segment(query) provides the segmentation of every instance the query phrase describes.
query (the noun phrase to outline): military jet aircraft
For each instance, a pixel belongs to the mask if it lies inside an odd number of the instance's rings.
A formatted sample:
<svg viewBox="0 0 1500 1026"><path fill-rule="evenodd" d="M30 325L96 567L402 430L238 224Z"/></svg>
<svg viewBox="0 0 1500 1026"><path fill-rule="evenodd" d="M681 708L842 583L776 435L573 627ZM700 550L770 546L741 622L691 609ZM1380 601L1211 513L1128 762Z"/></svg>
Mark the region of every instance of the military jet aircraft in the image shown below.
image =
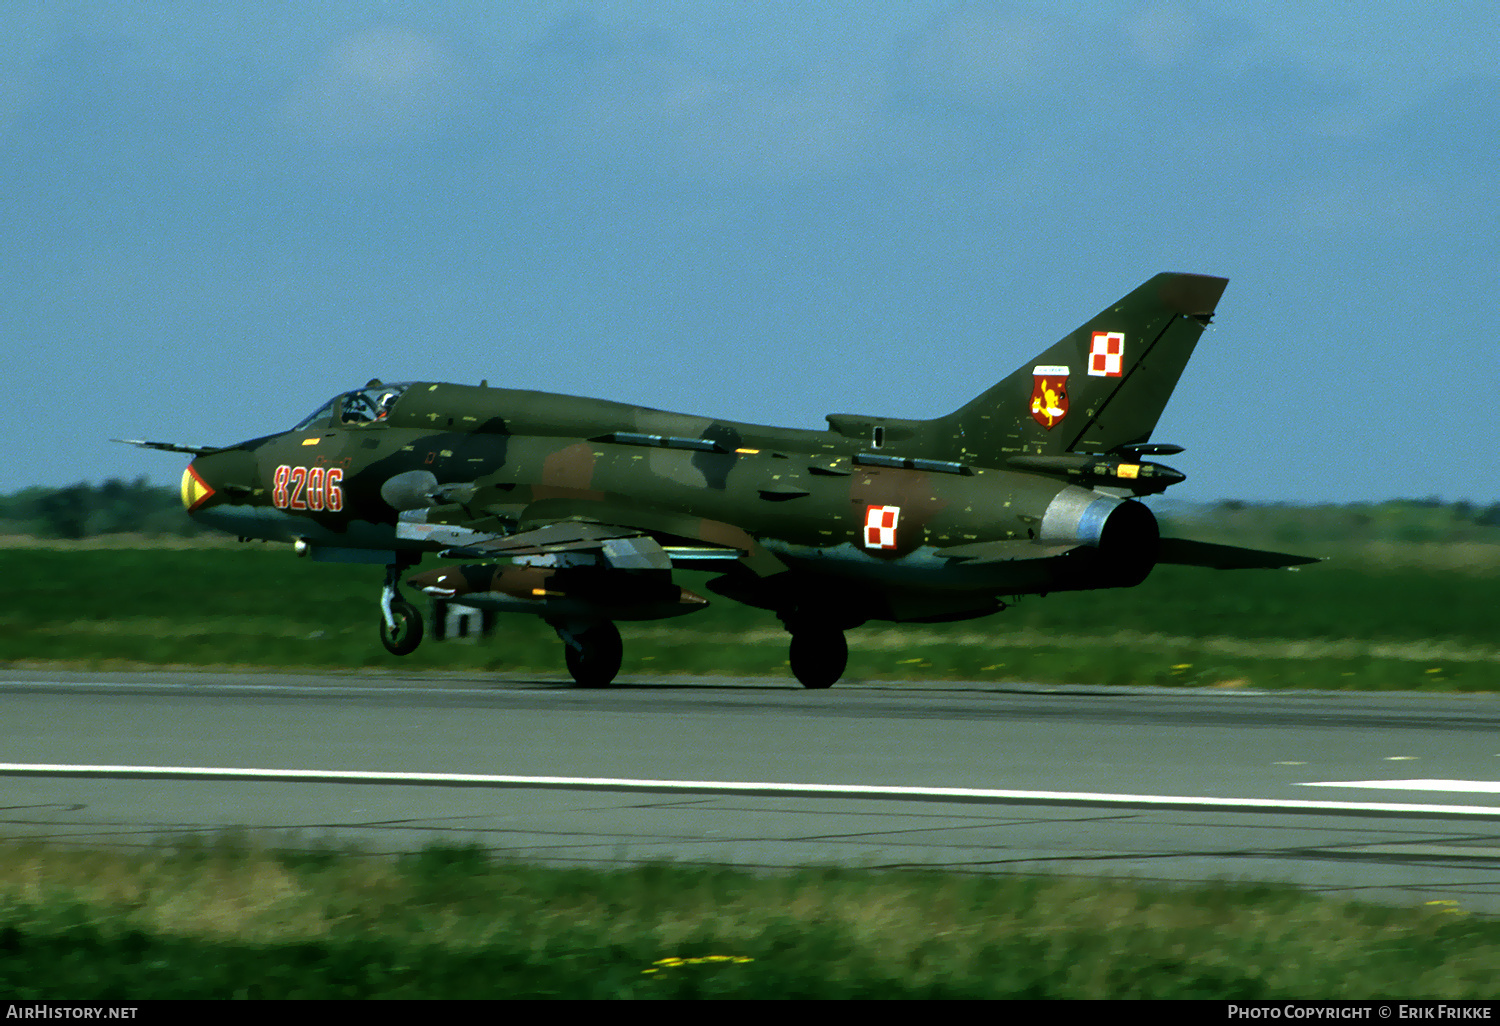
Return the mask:
<svg viewBox="0 0 1500 1026"><path fill-rule="evenodd" d="M674 569L689 567L717 572L707 587L720 596L774 612L790 633L790 666L804 687L828 688L848 662L845 632L868 621L933 622L988 616L1019 595L1137 585L1161 562L1227 569L1288 567L1314 559L1159 536L1156 518L1137 498L1161 492L1185 475L1150 459L1183 451L1149 438L1228 281L1220 277L1160 273L954 412L928 421L831 413L826 430L787 429L704 418L594 399L481 386L376 380L332 399L286 432L221 447L134 443L194 455L182 478L181 499L193 519L244 538L286 541L314 560L385 563L379 632L391 653L409 654L422 640L422 617L398 590L403 576L429 552L462 563L411 575L406 583L427 595L484 609L539 615L558 632L571 676L581 687L607 686L621 668L622 642L614 621L666 618L701 610L707 601L673 582Z"/></svg>

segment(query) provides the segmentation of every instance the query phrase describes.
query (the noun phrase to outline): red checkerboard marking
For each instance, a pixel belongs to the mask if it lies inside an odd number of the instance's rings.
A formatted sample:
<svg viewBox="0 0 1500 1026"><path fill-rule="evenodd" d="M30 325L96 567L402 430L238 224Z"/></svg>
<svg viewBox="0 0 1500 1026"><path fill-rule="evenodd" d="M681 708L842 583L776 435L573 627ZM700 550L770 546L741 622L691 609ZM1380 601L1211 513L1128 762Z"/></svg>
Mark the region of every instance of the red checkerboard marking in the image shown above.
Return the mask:
<svg viewBox="0 0 1500 1026"><path fill-rule="evenodd" d="M895 549L897 524L900 511L899 507L869 505L867 509L865 528L865 547L875 549Z"/></svg>
<svg viewBox="0 0 1500 1026"><path fill-rule="evenodd" d="M1089 376L1106 376L1117 377L1122 375L1125 340L1124 332L1093 332L1088 368Z"/></svg>

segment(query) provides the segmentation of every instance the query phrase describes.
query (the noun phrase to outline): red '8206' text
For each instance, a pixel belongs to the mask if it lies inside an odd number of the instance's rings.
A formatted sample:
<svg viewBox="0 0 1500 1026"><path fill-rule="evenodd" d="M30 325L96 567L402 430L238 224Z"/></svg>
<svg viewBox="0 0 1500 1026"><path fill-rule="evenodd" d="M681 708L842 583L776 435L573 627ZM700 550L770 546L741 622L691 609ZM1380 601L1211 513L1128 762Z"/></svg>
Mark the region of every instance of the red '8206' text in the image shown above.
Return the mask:
<svg viewBox="0 0 1500 1026"><path fill-rule="evenodd" d="M339 512L343 506L343 492L342 488L343 468L306 467L281 465L276 468L273 483L272 505L282 509Z"/></svg>

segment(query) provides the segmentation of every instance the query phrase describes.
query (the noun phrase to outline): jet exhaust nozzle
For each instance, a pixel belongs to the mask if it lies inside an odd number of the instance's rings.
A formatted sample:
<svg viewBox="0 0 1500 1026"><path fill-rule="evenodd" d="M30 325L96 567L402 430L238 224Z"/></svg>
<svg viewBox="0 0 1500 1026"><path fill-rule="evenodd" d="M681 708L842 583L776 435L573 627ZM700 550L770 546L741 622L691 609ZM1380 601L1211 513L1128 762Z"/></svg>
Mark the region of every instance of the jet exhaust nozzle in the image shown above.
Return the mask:
<svg viewBox="0 0 1500 1026"><path fill-rule="evenodd" d="M1108 586L1132 586L1143 581L1157 562L1159 546L1159 527L1152 511L1139 502L1121 499L1075 486L1068 486L1060 491L1049 504L1041 522L1041 541L1080 544L1095 550L1094 564Z"/></svg>

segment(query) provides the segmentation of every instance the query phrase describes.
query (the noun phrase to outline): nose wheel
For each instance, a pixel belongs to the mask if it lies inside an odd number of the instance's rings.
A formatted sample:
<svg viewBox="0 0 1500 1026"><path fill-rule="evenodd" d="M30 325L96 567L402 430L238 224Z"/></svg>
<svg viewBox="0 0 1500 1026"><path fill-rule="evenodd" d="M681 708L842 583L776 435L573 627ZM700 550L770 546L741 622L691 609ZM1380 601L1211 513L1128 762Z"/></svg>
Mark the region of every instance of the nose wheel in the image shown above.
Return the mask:
<svg viewBox="0 0 1500 1026"><path fill-rule="evenodd" d="M383 645L390 653L399 656L410 654L420 645L424 632L423 620L419 611L398 592L397 583L402 566L388 565L381 600L380 638Z"/></svg>
<svg viewBox="0 0 1500 1026"><path fill-rule="evenodd" d="M385 648L394 655L403 656L409 654L418 647L423 637L424 627L420 612L410 603L403 599L397 599L390 604L390 622L383 616L380 625L380 637Z"/></svg>

